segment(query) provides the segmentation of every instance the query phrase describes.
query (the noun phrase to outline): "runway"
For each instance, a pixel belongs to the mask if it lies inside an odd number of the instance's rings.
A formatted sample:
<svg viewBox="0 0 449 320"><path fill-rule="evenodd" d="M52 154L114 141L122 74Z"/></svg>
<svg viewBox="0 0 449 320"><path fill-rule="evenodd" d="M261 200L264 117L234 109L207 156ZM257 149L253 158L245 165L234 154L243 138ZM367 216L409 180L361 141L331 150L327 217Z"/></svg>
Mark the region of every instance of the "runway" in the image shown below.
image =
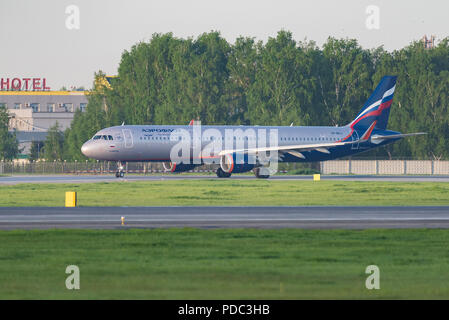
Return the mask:
<svg viewBox="0 0 449 320"><path fill-rule="evenodd" d="M193 227L210 229L217 228L270 228L343 229L390 228L449 228L449 206L418 207L413 207L79 207L75 208L53 207L0 207L0 230L19 229L79 228L98 229L153 228L184 227ZM121 216L125 217L125 226L121 225Z"/></svg>
<svg viewBox="0 0 449 320"><path fill-rule="evenodd" d="M61 174L59 175L26 175L0 176L0 185L8 185L24 183L86 183L105 182L150 181L179 180L193 180L218 179L215 174L211 175L196 175L176 174L154 175L127 175L123 178L116 178L113 174L105 175L67 175ZM320 180L355 181L375 181L408 182L449 182L449 175L430 175L426 176L412 175L393 175L389 176L385 175L322 175ZM267 180L283 180L287 181L296 180L312 180L312 175L274 175ZM254 175L241 175L237 174L231 176L229 180L255 180Z"/></svg>

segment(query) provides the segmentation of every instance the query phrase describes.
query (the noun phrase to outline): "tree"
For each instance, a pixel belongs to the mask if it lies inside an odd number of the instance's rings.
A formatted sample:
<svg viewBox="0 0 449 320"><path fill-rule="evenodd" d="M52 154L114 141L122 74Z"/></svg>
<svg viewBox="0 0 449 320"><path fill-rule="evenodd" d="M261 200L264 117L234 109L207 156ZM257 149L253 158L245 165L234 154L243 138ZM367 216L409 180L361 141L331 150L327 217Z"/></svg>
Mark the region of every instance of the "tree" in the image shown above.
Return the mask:
<svg viewBox="0 0 449 320"><path fill-rule="evenodd" d="M308 90L308 83L306 79L310 76L310 69L307 63L307 57L305 52L302 48L298 47L290 32L280 31L276 38L270 38L264 47L260 46L260 60L254 81L249 88L248 97L248 110L245 116L252 124L275 125L288 125L293 122L297 125L303 125L308 117L306 110L306 105L310 103L310 95L307 94Z"/></svg>
<svg viewBox="0 0 449 320"><path fill-rule="evenodd" d="M4 106L0 106L0 159L7 160L11 160L17 157L19 153L19 145L16 137L15 132L11 132L8 130L9 120L9 114L7 110Z"/></svg>
<svg viewBox="0 0 449 320"><path fill-rule="evenodd" d="M373 85L372 81L373 69L373 64L370 52L362 49L354 39L346 40L340 40L330 37L324 45L322 50L325 61L325 69L327 72L322 79L322 84L323 98L326 102L326 112L330 117L331 125L344 125L350 122L362 107L364 103L371 93Z"/></svg>
<svg viewBox="0 0 449 320"><path fill-rule="evenodd" d="M60 129L59 125L56 121L55 125L50 128L49 129L46 139L44 143L43 152L44 158L49 161L58 160L63 160L64 158L63 150L64 136Z"/></svg>
<svg viewBox="0 0 449 320"><path fill-rule="evenodd" d="M236 124L250 124L250 119L245 117L248 111L248 95L250 87L253 85L258 68L260 68L260 55L257 53L262 46L262 42L256 43L254 38L249 38L239 37L231 48L228 60L227 67L229 75L225 85L225 92L223 98L227 111L227 123Z"/></svg>
<svg viewBox="0 0 449 320"><path fill-rule="evenodd" d="M81 152L81 148L82 144L91 138L94 133L107 126L117 125L120 118L116 118L116 115L122 113L124 108L118 108L116 103L112 104L108 102L110 96L115 94L113 90L104 86L104 83L99 79L104 78L105 74L101 71L95 73L94 88L87 94L88 102L87 109L84 113L79 110L76 111L70 127L64 133L64 157L69 160L85 160L86 158ZM126 121L124 117L122 121Z"/></svg>
<svg viewBox="0 0 449 320"><path fill-rule="evenodd" d="M39 159L42 157L43 143L42 141L32 141L30 150L29 159L29 160L34 161Z"/></svg>
<svg viewBox="0 0 449 320"><path fill-rule="evenodd" d="M361 47L355 39L341 39L329 38L321 48L312 41L297 42L289 31L281 31L265 43L246 37L240 37L231 45L217 32L213 31L201 35L197 38L176 38L170 33L153 35L150 41L137 43L122 54L117 78L112 79L111 85L104 85L104 73L100 71L95 74L94 88L88 93L88 104L86 113L77 112L70 128L65 131L64 153L68 159L85 159L80 150L83 143L99 130L108 126L127 124L186 124L192 119L199 119L204 124L289 125L345 125L354 119L382 77L386 75L399 75L388 128L403 132L425 131L430 134L426 137L411 138L368 152L368 156L382 157L386 156L441 159L449 157L449 39L443 39L434 49L425 49L421 42L415 42L404 48L389 53L381 47L367 50Z"/></svg>

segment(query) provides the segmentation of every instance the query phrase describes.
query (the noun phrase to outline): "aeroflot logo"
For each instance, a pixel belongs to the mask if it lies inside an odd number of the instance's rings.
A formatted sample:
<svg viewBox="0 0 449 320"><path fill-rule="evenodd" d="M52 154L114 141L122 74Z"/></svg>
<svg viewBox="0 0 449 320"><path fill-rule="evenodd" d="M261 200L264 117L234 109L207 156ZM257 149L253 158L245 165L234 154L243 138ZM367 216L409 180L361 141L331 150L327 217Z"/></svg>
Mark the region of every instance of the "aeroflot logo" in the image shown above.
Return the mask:
<svg viewBox="0 0 449 320"><path fill-rule="evenodd" d="M195 122L191 130L179 129L171 129L170 141L177 141L170 151L170 159L173 163L196 164L200 164L204 163L208 164L219 163L222 156L231 156L235 158L235 164L241 164L245 163L249 164L268 165L277 164L278 130L273 128L269 130L262 128L255 129L251 128L244 130L239 128L233 129L225 129L225 134L214 128L209 128L202 131L200 122Z"/></svg>

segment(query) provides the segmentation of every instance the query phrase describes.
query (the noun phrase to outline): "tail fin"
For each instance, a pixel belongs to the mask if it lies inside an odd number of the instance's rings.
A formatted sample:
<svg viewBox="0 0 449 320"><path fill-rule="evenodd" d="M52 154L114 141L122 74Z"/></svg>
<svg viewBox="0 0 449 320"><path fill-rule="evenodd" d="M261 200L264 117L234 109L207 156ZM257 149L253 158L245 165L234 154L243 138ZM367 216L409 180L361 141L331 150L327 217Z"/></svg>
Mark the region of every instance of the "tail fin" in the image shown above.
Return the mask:
<svg viewBox="0 0 449 320"><path fill-rule="evenodd" d="M364 129L369 128L376 120L375 128L382 129L386 129L391 105L393 98L397 76L384 76L372 94L366 102L358 115L350 124L351 128L356 129Z"/></svg>

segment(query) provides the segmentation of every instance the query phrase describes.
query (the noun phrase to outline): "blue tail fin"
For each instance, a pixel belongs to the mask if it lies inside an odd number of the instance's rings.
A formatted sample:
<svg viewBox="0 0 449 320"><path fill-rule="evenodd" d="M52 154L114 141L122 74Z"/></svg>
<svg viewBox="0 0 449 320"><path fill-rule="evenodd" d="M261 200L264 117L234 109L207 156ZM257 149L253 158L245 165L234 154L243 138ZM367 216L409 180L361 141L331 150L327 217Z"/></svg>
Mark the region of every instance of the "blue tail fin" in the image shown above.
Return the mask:
<svg viewBox="0 0 449 320"><path fill-rule="evenodd" d="M376 121L375 128L381 129L385 130L387 126L391 103L392 103L397 76L384 76L372 94L366 102L358 115L350 124L351 128L356 129L361 129L361 130L369 128L374 121Z"/></svg>

